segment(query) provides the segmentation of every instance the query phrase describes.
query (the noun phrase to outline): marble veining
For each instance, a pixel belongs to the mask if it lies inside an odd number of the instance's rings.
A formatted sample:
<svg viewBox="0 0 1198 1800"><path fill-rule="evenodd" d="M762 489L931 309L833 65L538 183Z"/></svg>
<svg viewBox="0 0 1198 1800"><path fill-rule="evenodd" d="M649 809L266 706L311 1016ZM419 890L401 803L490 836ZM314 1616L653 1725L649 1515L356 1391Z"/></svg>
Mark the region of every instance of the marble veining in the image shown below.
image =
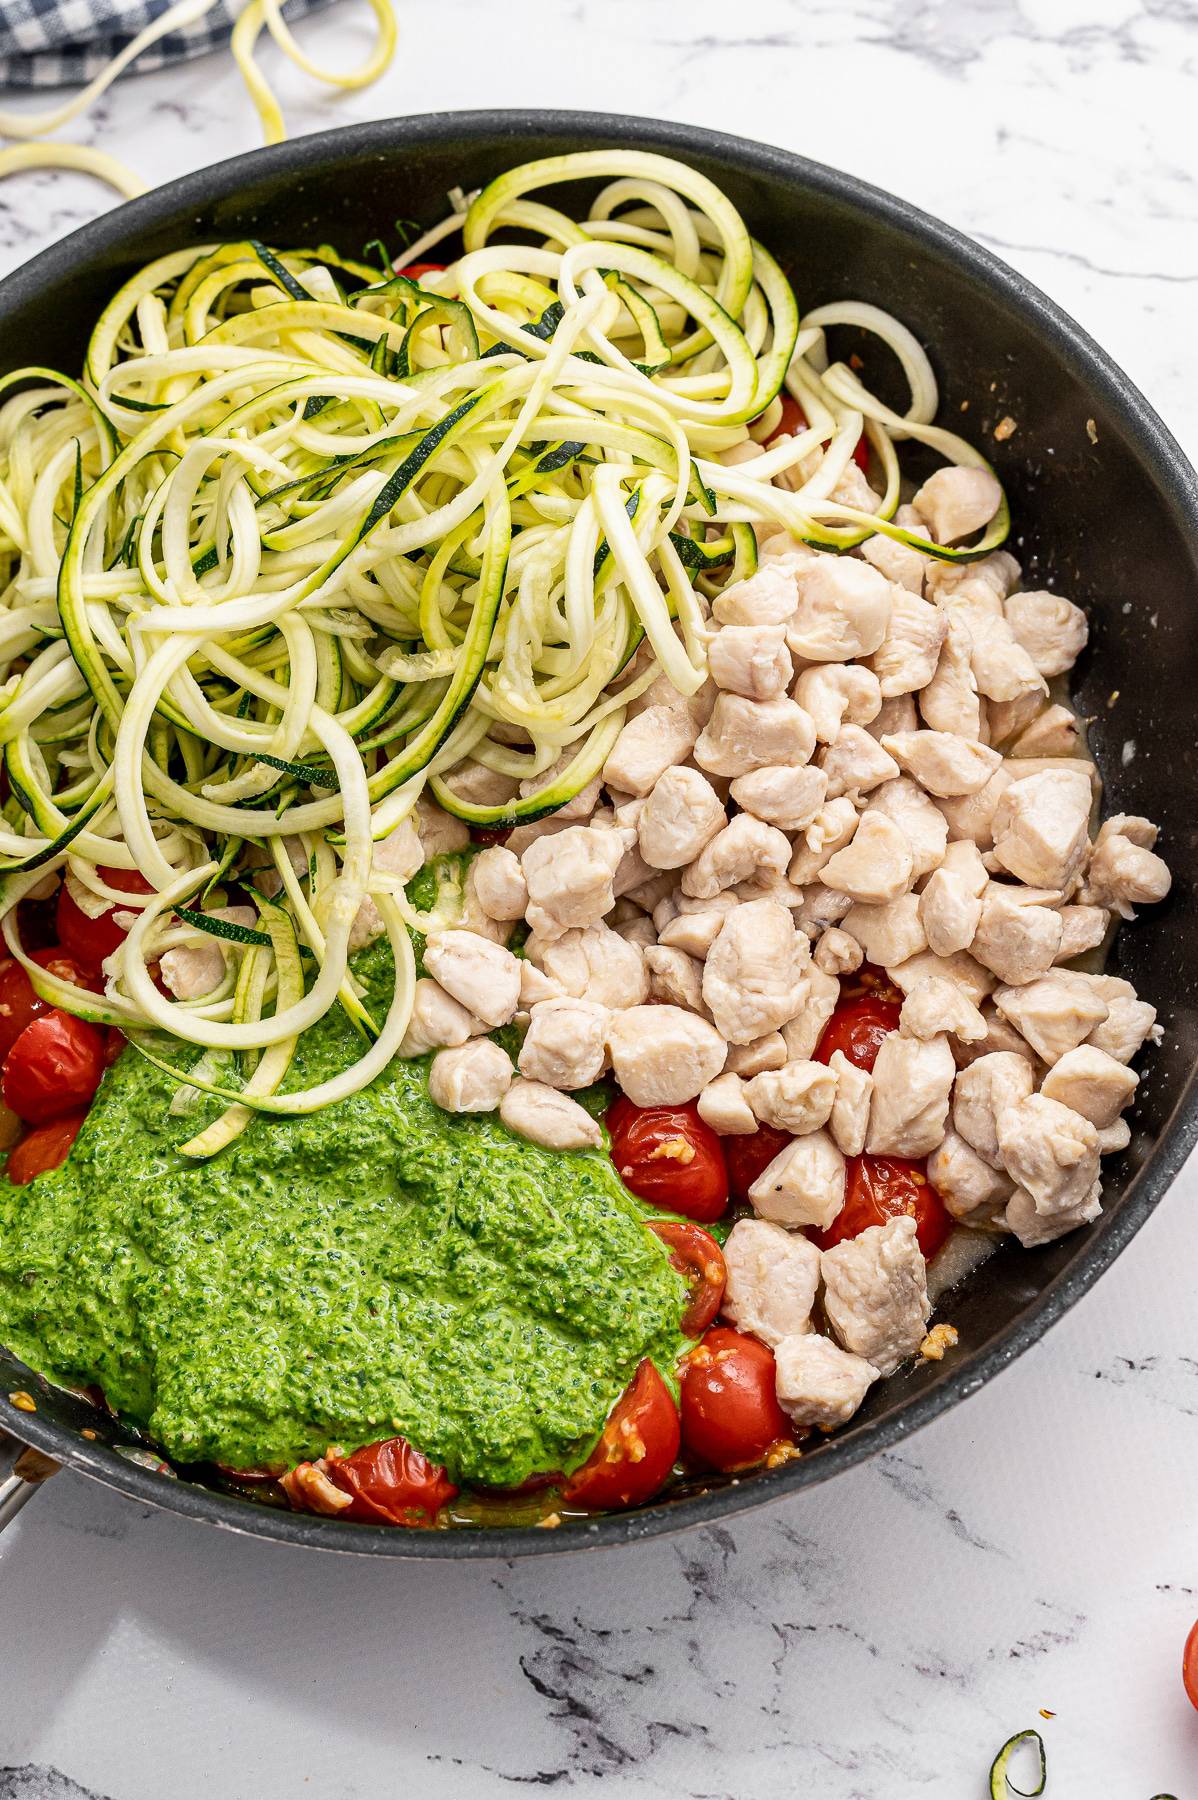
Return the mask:
<svg viewBox="0 0 1198 1800"><path fill-rule="evenodd" d="M1181 1643L1198 1609L1193 1527L1198 1455L1192 1216L1198 1173L1192 1165L1116 1267L1043 1343L975 1398L897 1450L793 1502L680 1538L589 1558L435 1569L314 1556L215 1534L137 1507L67 1474L56 1478L0 1543L0 1620L6 1652L0 1706L0 1800L243 1800L321 1792L345 1800L429 1791L474 1800L540 1789L670 1800L980 1800L991 1755L1013 1730L1037 1724L1049 1744L1049 1800L1198 1799L1198 1723L1176 1680ZM538 9L535 26L492 0L398 0L402 39L394 68L376 90L333 96L282 68L278 87L293 134L356 118L444 108L549 104L688 119L780 143L890 188L970 232L1047 289L1120 359L1190 449L1198 452L1198 388L1189 377L1198 236L1194 135L1198 39L1196 0L702 0L577 0ZM76 131L162 179L255 144L256 124L228 59L213 56L186 68L120 84ZM0 271L14 266L106 205L107 194L78 176L34 174L0 185ZM348 66L370 42L365 10L344 5L297 28L307 48Z"/></svg>

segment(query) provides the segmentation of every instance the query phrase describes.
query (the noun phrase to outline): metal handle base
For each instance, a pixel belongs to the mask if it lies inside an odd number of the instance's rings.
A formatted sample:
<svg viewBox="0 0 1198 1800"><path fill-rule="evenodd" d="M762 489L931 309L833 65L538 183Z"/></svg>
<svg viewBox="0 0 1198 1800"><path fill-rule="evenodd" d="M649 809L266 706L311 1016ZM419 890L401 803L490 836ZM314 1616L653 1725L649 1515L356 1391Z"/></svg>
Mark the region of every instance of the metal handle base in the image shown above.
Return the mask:
<svg viewBox="0 0 1198 1800"><path fill-rule="evenodd" d="M0 1428L0 1532L5 1528L44 1482L58 1470L59 1464L41 1452L23 1444Z"/></svg>

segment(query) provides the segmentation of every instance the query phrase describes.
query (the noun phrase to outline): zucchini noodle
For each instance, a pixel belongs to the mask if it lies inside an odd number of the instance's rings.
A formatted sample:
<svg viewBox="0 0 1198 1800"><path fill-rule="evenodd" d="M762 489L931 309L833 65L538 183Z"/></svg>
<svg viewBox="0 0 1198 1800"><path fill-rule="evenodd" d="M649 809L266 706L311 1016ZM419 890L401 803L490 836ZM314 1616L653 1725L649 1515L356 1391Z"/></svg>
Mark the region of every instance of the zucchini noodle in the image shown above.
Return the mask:
<svg viewBox="0 0 1198 1800"><path fill-rule="evenodd" d="M428 792L446 811L477 826L508 827L554 813L599 775L633 703L662 675L685 695L706 681L709 606L722 585L752 576L766 538L846 551L878 532L957 563L985 555L1007 534L1006 505L978 543L947 549L898 524L899 446L914 440L954 464L981 465L976 450L937 425L933 368L908 329L876 308L842 303L801 317L787 276L708 179L661 155L611 151L550 159L507 173L425 232L408 254L443 244L454 261L413 278L319 248L272 250L255 240L175 251L134 274L97 319L80 379L39 368L0 382L0 742L9 792L0 813L0 915L6 941L46 999L130 1034L147 1055L175 1069L162 1037L204 1053L179 1083L229 1100L228 1111L184 1149L212 1155L256 1112L307 1112L364 1087L400 1047L415 987L409 931L429 928L373 852ZM84 907L119 906L134 919L100 996L81 992L26 957L15 925L17 903L61 871ZM297 1040L334 1005L344 1007L365 1041L353 1067L308 1092L282 1092ZM868 331L894 354L911 390L905 411L889 409L828 349L827 329ZM396 955L395 997L381 1026L361 1006L350 960L356 925L371 912ZM167 949L219 951L224 977L198 999L168 999L155 975ZM533 196L583 179L590 208L573 217ZM848 465L864 425L885 492L881 499ZM148 895L113 888L104 871L136 869L152 884ZM256 926L220 918L224 898L250 895ZM778 436L783 390L801 404L805 426ZM255 0L245 31L279 23L273 0ZM447 881L431 920L448 923L461 901ZM243 1086L223 1077L238 1058Z"/></svg>

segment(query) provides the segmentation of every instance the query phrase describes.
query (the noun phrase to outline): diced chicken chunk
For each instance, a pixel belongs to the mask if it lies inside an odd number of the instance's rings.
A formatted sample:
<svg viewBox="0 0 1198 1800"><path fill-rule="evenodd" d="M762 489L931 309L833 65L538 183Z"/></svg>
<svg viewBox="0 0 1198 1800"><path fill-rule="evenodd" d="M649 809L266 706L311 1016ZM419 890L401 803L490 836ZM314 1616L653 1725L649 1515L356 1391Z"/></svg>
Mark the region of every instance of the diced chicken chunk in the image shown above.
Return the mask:
<svg viewBox="0 0 1198 1800"><path fill-rule="evenodd" d="M1154 904L1166 898L1171 886L1170 870L1162 858L1118 831L1109 831L1104 825L1091 854L1083 897L1086 902L1108 908L1126 919L1134 918L1136 905Z"/></svg>
<svg viewBox="0 0 1198 1800"><path fill-rule="evenodd" d="M546 938L559 937L569 929L589 926L602 920L614 905L613 879L627 848L619 831L570 826L557 835L536 840L523 851L522 861L529 894L527 920L533 931Z"/></svg>
<svg viewBox="0 0 1198 1800"><path fill-rule="evenodd" d="M857 827L858 813L853 803L846 796L825 802L808 827L802 830L788 871L790 880L797 885L804 886L816 880L829 859L851 839Z"/></svg>
<svg viewBox="0 0 1198 1800"><path fill-rule="evenodd" d="M808 1333L820 1276L820 1254L808 1238L762 1219L742 1219L733 1226L724 1247L727 1276L722 1311L738 1328L774 1349L785 1338Z"/></svg>
<svg viewBox="0 0 1198 1800"><path fill-rule="evenodd" d="M696 1097L723 1070L727 1046L717 1031L703 1019L674 1005L652 1005L630 1008L610 1015L608 1042L615 1079L629 1099L637 1106L679 1105Z"/></svg>
<svg viewBox="0 0 1198 1800"><path fill-rule="evenodd" d="M991 882L984 893L977 931L970 946L971 954L1008 985L1021 985L1047 973L1059 953L1062 934L1061 914L1041 902L1041 891Z"/></svg>
<svg viewBox="0 0 1198 1800"><path fill-rule="evenodd" d="M837 979L826 974L810 961L803 971L798 989L798 1006L794 1017L783 1025L782 1032L788 1059L797 1060L811 1057L839 999L840 985Z"/></svg>
<svg viewBox="0 0 1198 1800"><path fill-rule="evenodd" d="M599 1123L580 1105L565 1094L536 1081L516 1078L500 1101L500 1118L510 1131L546 1148L569 1151L600 1147L602 1134Z"/></svg>
<svg viewBox="0 0 1198 1800"><path fill-rule="evenodd" d="M791 845L784 833L747 813L739 813L709 841L698 857L684 872L681 879L682 891L693 898L710 899L722 891L762 875L784 877L791 859Z"/></svg>
<svg viewBox="0 0 1198 1800"><path fill-rule="evenodd" d="M1099 1041L1092 1035L1107 1017L1111 1006L1091 985L1088 978L1073 971L1058 970L1022 986L1003 986L994 991L995 1008L1012 1025L1046 1063L1051 1064L1086 1040ZM1106 1042L1099 1046L1116 1054Z"/></svg>
<svg viewBox="0 0 1198 1800"><path fill-rule="evenodd" d="M1040 1094L1033 1094L999 1112L997 1123L998 1143L1002 1165L1010 1177L1030 1194L1037 1212L1049 1217L1075 1211L1100 1196L1098 1139L1094 1125L1070 1108Z"/></svg>
<svg viewBox="0 0 1198 1800"><path fill-rule="evenodd" d="M727 1070L704 1088L698 1097L697 1106L700 1117L721 1136L754 1134L758 1128L758 1120L745 1095L745 1083L740 1075Z"/></svg>
<svg viewBox="0 0 1198 1800"><path fill-rule="evenodd" d="M534 1004L541 1001L565 997L565 990L559 981L547 975L526 957L520 959L520 1012L528 1012Z"/></svg>
<svg viewBox="0 0 1198 1800"><path fill-rule="evenodd" d="M514 1079L510 1059L504 1050L490 1039L480 1037L459 1047L440 1050L433 1059L429 1073L429 1095L436 1105L451 1113L494 1112Z"/></svg>
<svg viewBox="0 0 1198 1800"><path fill-rule="evenodd" d="M216 940L191 946L179 946L162 953L159 964L163 984L180 1000L200 999L214 991L226 978L226 959ZM213 909L208 917L245 928L255 928L258 914L253 907L241 905Z"/></svg>
<svg viewBox="0 0 1198 1800"><path fill-rule="evenodd" d="M749 1188L749 1199L759 1216L788 1227L812 1226L826 1230L843 1208L845 1188L844 1158L830 1136L821 1129L796 1138L777 1155Z"/></svg>
<svg viewBox="0 0 1198 1800"><path fill-rule="evenodd" d="M543 1001L532 1006L528 1028L519 1054L518 1065L522 1076L557 1089L573 1090L597 1081L606 1063L606 1036L611 1015L607 1008L586 999L566 998Z"/></svg>
<svg viewBox="0 0 1198 1800"><path fill-rule="evenodd" d="M699 724L686 710L663 705L650 708L630 720L620 732L603 768L603 781L610 787L629 794L647 795L668 769L685 761L694 748L699 735Z"/></svg>
<svg viewBox="0 0 1198 1800"><path fill-rule="evenodd" d="M971 663L973 642L965 619L952 614L945 614L947 629L935 671L919 695L919 710L928 728L971 739L982 738L983 709Z"/></svg>
<svg viewBox="0 0 1198 1800"><path fill-rule="evenodd" d="M528 891L520 859L504 846L492 845L479 852L470 865L469 878L480 909L490 918L503 921L523 919L528 902Z"/></svg>
<svg viewBox="0 0 1198 1800"><path fill-rule="evenodd" d="M1081 733L1078 718L1065 706L1054 704L1045 708L1018 734L1011 745L1009 754L1018 759L1036 757L1049 758L1074 757L1081 747Z"/></svg>
<svg viewBox="0 0 1198 1800"><path fill-rule="evenodd" d="M1002 1164L997 1132L997 1115L1028 1097L1035 1087L1032 1067L1024 1057L1010 1052L996 1052L980 1057L957 1075L953 1098L953 1126L958 1135L990 1166L997 1168Z"/></svg>
<svg viewBox="0 0 1198 1800"><path fill-rule="evenodd" d="M582 929L573 929L547 941L534 933L527 941L526 954L566 995L588 999L611 1009L640 1005L648 996L649 982L641 949L604 922Z"/></svg>
<svg viewBox="0 0 1198 1800"><path fill-rule="evenodd" d="M923 593L925 571L931 558L927 555L900 541L878 532L861 546L859 553L893 584L900 586L918 595ZM923 531L921 522L917 528Z"/></svg>
<svg viewBox="0 0 1198 1800"><path fill-rule="evenodd" d="M946 1209L957 1222L975 1229L993 1229L1003 1227L1003 1212L1013 1192L1013 1183L1003 1170L992 1167L951 1127L941 1143L929 1156L927 1166L928 1179L939 1195Z"/></svg>
<svg viewBox="0 0 1198 1800"><path fill-rule="evenodd" d="M1044 772L1013 782L1000 799L993 815L994 853L1004 868L1031 886L1067 890L1086 858L1092 796L1089 780L1078 771Z"/></svg>
<svg viewBox="0 0 1198 1800"><path fill-rule="evenodd" d="M679 949L701 960L706 958L727 916L740 902L734 893L722 893L709 902L699 902L683 896L683 905L675 916L663 924L659 932L659 941L662 945Z"/></svg>
<svg viewBox="0 0 1198 1800"><path fill-rule="evenodd" d="M836 1091L829 1122L832 1137L845 1157L859 1156L865 1148L873 1090L873 1075L849 1061L839 1049L832 1053L828 1066L836 1081Z"/></svg>
<svg viewBox="0 0 1198 1800"><path fill-rule="evenodd" d="M801 672L794 686L793 697L811 716L819 743L834 743L844 723L866 725L876 718L881 708L882 694L877 676L871 670L855 664L816 663Z"/></svg>
<svg viewBox="0 0 1198 1800"><path fill-rule="evenodd" d="M978 1007L995 986L994 976L967 953L961 952L942 958L929 951L923 951L898 964L885 964L888 976L905 994L909 993L917 982L929 976L938 976L954 982Z"/></svg>
<svg viewBox="0 0 1198 1800"><path fill-rule="evenodd" d="M470 1037L483 1031L485 1027L466 1006L462 1005L441 987L438 982L427 977L422 977L416 981L412 1014L398 1053L403 1058L417 1057L432 1049L464 1045Z"/></svg>
<svg viewBox="0 0 1198 1800"><path fill-rule="evenodd" d="M790 560L767 562L750 578L724 589L714 601L712 610L715 620L722 625L774 625L788 623L796 611L797 600Z"/></svg>
<svg viewBox="0 0 1198 1800"><path fill-rule="evenodd" d="M782 1067L788 1059L787 1043L780 1031L767 1033L743 1045L729 1044L726 1069L747 1080L767 1069L777 1069Z"/></svg>
<svg viewBox="0 0 1198 1800"><path fill-rule="evenodd" d="M905 776L899 776L876 789L870 797L866 810L881 813L900 827L912 854L914 880L919 880L937 868L945 857L949 828L941 811L914 781Z"/></svg>
<svg viewBox="0 0 1198 1800"><path fill-rule="evenodd" d="M1063 597L1044 591L1022 591L1012 595L1005 601L1004 612L1017 640L1030 655L1040 674L1046 677L1058 676L1070 670L1088 639L1088 623L1083 610Z"/></svg>
<svg viewBox="0 0 1198 1800"><path fill-rule="evenodd" d="M902 963L926 949L927 941L920 917L920 897L910 892L889 903L877 906L854 904L843 919L841 929L855 940L860 947L864 960L881 967L889 967Z"/></svg>
<svg viewBox="0 0 1198 1800"><path fill-rule="evenodd" d="M1041 1087L1042 1094L1081 1114L1100 1130L1114 1125L1122 1111L1131 1102L1140 1078L1122 1063L1094 1046L1084 1044L1062 1056L1048 1072Z"/></svg>
<svg viewBox="0 0 1198 1800"><path fill-rule="evenodd" d="M882 905L894 900L909 890L913 877L913 858L900 827L881 812L867 812L862 816L856 832L848 845L833 855L822 871L823 882L857 902L869 905Z"/></svg>
<svg viewBox="0 0 1198 1800"><path fill-rule="evenodd" d="M847 723L842 728L836 740L821 753L819 762L826 779L828 800L834 800L846 795L855 800L898 776L899 766L892 756L867 730Z"/></svg>
<svg viewBox="0 0 1198 1800"><path fill-rule="evenodd" d="M787 626L787 643L794 654L810 661L843 662L875 652L884 640L890 617L893 591L887 580L868 564L854 559L819 554L794 570L797 612Z"/></svg>
<svg viewBox="0 0 1198 1800"><path fill-rule="evenodd" d="M1140 1000L1133 994L1127 996L1114 994L1106 1002L1108 1009L1107 1017L1090 1031L1085 1041L1123 1063L1130 1063L1147 1040L1159 1041L1160 1029L1156 1024L1156 1009L1148 1003Z"/></svg>
<svg viewBox="0 0 1198 1800"><path fill-rule="evenodd" d="M982 910L982 897L988 886L987 872L980 853L971 839L956 840L947 846L943 862L930 876L919 898L919 910L928 945L935 954L946 957L970 947L978 927Z"/></svg>
<svg viewBox="0 0 1198 1800"><path fill-rule="evenodd" d="M1002 765L977 794L950 799L941 799L936 804L946 824L948 838L952 841L972 841L980 851L988 851L993 847L995 815L1004 796L1013 784L1007 765Z"/></svg>
<svg viewBox="0 0 1198 1800"><path fill-rule="evenodd" d="M441 854L456 853L468 847L470 840L469 829L465 822L448 813L426 794L418 799L412 816L420 839L425 860ZM456 770L452 772L455 790L458 786Z"/></svg>
<svg viewBox="0 0 1198 1800"><path fill-rule="evenodd" d="M916 982L904 1000L900 1014L900 1031L904 1035L927 1041L942 1033L966 1043L983 1041L987 1033L986 1023L980 1010L958 986L942 977L930 976Z"/></svg>
<svg viewBox="0 0 1198 1800"><path fill-rule="evenodd" d="M883 747L915 781L928 792L940 798L950 798L977 793L984 787L1002 760L997 752L975 740L937 731L920 730L914 732L888 735L882 741Z"/></svg>
<svg viewBox="0 0 1198 1800"><path fill-rule="evenodd" d="M665 1001L706 1017L708 1013L702 997L702 965L699 960L678 949L660 945L646 948L644 957L650 983L650 997L656 1001Z"/></svg>
<svg viewBox="0 0 1198 1800"><path fill-rule="evenodd" d="M1001 1051L1009 1052L1020 1055L1033 1067L1036 1063L1036 1056L1031 1046L1023 1038L997 1011L990 1000L984 1000L979 1007L986 1027L986 1036L974 1043L954 1042L954 1054L959 1069L970 1065L982 1056Z"/></svg>
<svg viewBox="0 0 1198 1800"><path fill-rule="evenodd" d="M1059 910L1062 923L1062 937L1055 961L1059 963L1066 962L1102 944L1109 928L1110 914L1106 908L1090 904L1062 906Z"/></svg>
<svg viewBox="0 0 1198 1800"><path fill-rule="evenodd" d="M813 959L818 967L829 975L838 976L855 972L862 964L864 956L861 946L848 932L833 926L822 933L813 951Z"/></svg>
<svg viewBox="0 0 1198 1800"><path fill-rule="evenodd" d="M833 1334L846 1349L865 1358L883 1374L890 1374L921 1344L931 1309L927 1294L926 1265L918 1245L915 1219L903 1214L822 1252L825 1312Z"/></svg>
<svg viewBox="0 0 1198 1800"><path fill-rule="evenodd" d="M1096 1218L1101 1211L1101 1184L1097 1182L1078 1207L1045 1213L1039 1211L1031 1194L1022 1186L1015 1189L1005 1210L1004 1221L1007 1229L1013 1233L1024 1248L1033 1248L1056 1239Z"/></svg>
<svg viewBox="0 0 1198 1800"><path fill-rule="evenodd" d="M774 764L796 765L808 762L815 747L815 730L807 713L791 699L783 697L766 701L754 701L735 694L721 693L708 722L694 747L694 759L702 769L718 776L736 777Z"/></svg>
<svg viewBox="0 0 1198 1800"><path fill-rule="evenodd" d="M926 522L933 540L942 545L952 544L981 530L995 517L1002 500L1002 489L997 479L989 469L975 467L947 467L936 471L913 496L912 506Z"/></svg>
<svg viewBox="0 0 1198 1800"><path fill-rule="evenodd" d="M703 996L722 1039L744 1045L794 1019L803 1001L803 978L811 957L807 938L795 928L790 912L776 901L762 900L740 905L726 917L708 955L703 978Z"/></svg>
<svg viewBox="0 0 1198 1800"><path fill-rule="evenodd" d="M812 1332L783 1339L775 1349L777 1401L798 1430L820 1427L828 1429L845 1424L857 1412L870 1386L878 1378L879 1370L867 1360L839 1348L827 1338Z"/></svg>
<svg viewBox="0 0 1198 1800"><path fill-rule="evenodd" d="M784 693L793 675L793 662L785 640L786 634L784 625L727 625L715 634L709 647L708 664L711 677L719 688L756 700L770 700Z"/></svg>
<svg viewBox="0 0 1198 1800"><path fill-rule="evenodd" d="M989 701L1009 703L1029 694L1041 696L1046 692L1046 684L1030 655L1018 642L993 591L962 585L945 602L951 618L959 619L968 631L970 666L979 694Z"/></svg>
<svg viewBox="0 0 1198 1800"><path fill-rule="evenodd" d="M519 962L510 952L473 932L457 929L429 933L425 943L424 962L431 976L456 1000L490 1028L509 1023L518 1007L520 988Z"/></svg>
<svg viewBox="0 0 1198 1800"><path fill-rule="evenodd" d="M886 637L870 659L870 666L879 680L881 695L886 699L925 688L935 672L948 626L948 617L942 610L902 588L891 589L892 609Z"/></svg>
<svg viewBox="0 0 1198 1800"><path fill-rule="evenodd" d="M836 1093L836 1076L824 1065L804 1058L786 1062L781 1069L758 1074L746 1084L745 1097L760 1123L797 1135L803 1135L825 1124L829 1119Z"/></svg>
<svg viewBox="0 0 1198 1800"><path fill-rule="evenodd" d="M664 870L680 868L694 861L727 820L724 806L711 784L699 770L683 766L668 769L654 786L638 816L637 826L641 855L650 867Z"/></svg>
<svg viewBox="0 0 1198 1800"><path fill-rule="evenodd" d="M809 764L796 767L775 766L762 768L732 780L730 796L745 812L790 834L805 829L813 822L826 800L827 777L822 770Z"/></svg>
<svg viewBox="0 0 1198 1800"><path fill-rule="evenodd" d="M940 1035L925 1040L893 1033L883 1039L873 1070L873 1090L867 1146L869 1154L917 1158L927 1155L943 1138L956 1067L946 1036Z"/></svg>

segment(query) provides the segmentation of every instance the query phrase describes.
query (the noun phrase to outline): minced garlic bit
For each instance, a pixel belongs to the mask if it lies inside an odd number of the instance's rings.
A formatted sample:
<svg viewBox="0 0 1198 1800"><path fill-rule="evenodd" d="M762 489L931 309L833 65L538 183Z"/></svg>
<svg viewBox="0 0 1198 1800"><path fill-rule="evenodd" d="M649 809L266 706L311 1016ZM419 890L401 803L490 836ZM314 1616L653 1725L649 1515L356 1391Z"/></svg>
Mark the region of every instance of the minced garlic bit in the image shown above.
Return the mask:
<svg viewBox="0 0 1198 1800"><path fill-rule="evenodd" d="M562 1515L558 1512L552 1512L537 1521L537 1527L543 1529L556 1529L562 1524Z"/></svg>
<svg viewBox="0 0 1198 1800"><path fill-rule="evenodd" d="M1049 1709L1039 1708L1039 1715L1047 1721L1056 1717L1056 1713Z"/></svg>
<svg viewBox="0 0 1198 1800"><path fill-rule="evenodd" d="M666 1140L650 1152L646 1160L671 1160L687 1166L695 1159L695 1147L680 1136Z"/></svg>
<svg viewBox="0 0 1198 1800"><path fill-rule="evenodd" d="M1006 415L995 427L993 434L996 441L1005 441L1015 434L1017 427L1017 422L1010 415Z"/></svg>
<svg viewBox="0 0 1198 1800"><path fill-rule="evenodd" d="M924 1360L938 1362L942 1360L948 1350L956 1346L959 1341L959 1334L956 1328L949 1324L942 1323L934 1326L925 1337L919 1347L919 1354Z"/></svg>
<svg viewBox="0 0 1198 1800"><path fill-rule="evenodd" d="M765 1459L765 1466L772 1469L783 1465L800 1457L802 1452L798 1445L784 1440L780 1440L771 1446L767 1452Z"/></svg>
<svg viewBox="0 0 1198 1800"><path fill-rule="evenodd" d="M36 1402L28 1392L23 1390L19 1390L8 1394L9 1401L16 1409L28 1413L35 1413L37 1409Z"/></svg>
<svg viewBox="0 0 1198 1800"><path fill-rule="evenodd" d="M1097 444L1098 440L1098 434L1096 424L1093 418L1088 418L1086 422L1086 430L1088 438L1092 444Z"/></svg>
<svg viewBox="0 0 1198 1800"><path fill-rule="evenodd" d="M1120 690L1116 688L1112 690L1107 699L1106 704L1108 708L1113 708L1120 698Z"/></svg>
<svg viewBox="0 0 1198 1800"><path fill-rule="evenodd" d="M98 1434L93 1428L82 1428L81 1435L85 1440L95 1442L98 1438Z"/></svg>

